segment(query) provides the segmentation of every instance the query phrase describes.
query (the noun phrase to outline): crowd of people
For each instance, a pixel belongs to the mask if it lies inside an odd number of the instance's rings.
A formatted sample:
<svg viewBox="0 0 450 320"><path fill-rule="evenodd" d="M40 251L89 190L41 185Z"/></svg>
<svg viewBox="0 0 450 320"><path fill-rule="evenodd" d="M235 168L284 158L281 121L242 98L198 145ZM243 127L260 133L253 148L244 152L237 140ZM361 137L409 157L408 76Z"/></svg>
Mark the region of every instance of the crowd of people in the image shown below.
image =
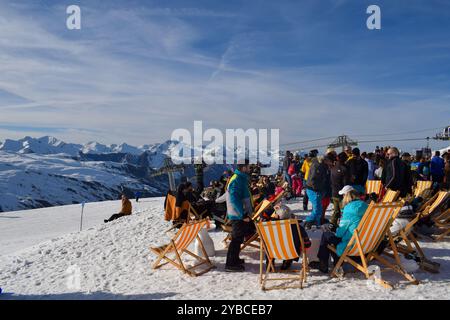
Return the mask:
<svg viewBox="0 0 450 320"><path fill-rule="evenodd" d="M257 232L252 218L256 205L266 199L270 201L274 199L296 200L302 198L304 212L307 216L300 224L301 234L306 247L311 244L307 234L309 230L319 228L324 230L318 254L319 262L310 264L326 274L328 267L329 255L333 256L334 260L342 253L364 214L370 201L378 201L379 194L366 194L366 180L381 180L384 190L398 191L401 198L408 199L417 208L423 199L412 197L414 183L419 180L431 180L435 190L450 188L450 152L442 154L436 152L433 157L414 157L407 153L402 153L395 147L378 147L372 152L361 152L359 148L346 147L339 154L332 148L327 149L324 155L319 156L319 150L312 150L306 154L296 154L286 151L279 173L272 176L261 175L261 165L247 162L238 165L234 171L228 170L217 180L211 181L208 187L204 187L202 182L195 190L188 178L183 178L173 195L176 199L175 207L179 210L177 222L188 220L190 206L204 218L208 216L215 221L218 228L223 224L227 224L231 229L231 241L228 248L225 270L231 272L240 272L245 270L245 261L239 256L242 243ZM260 220L289 219L296 217L283 202L278 202L260 214ZM121 212L112 216L107 222L131 213L131 202L123 195ZM326 218L325 213L331 203L333 208L330 220ZM281 269L288 269L293 261L283 261ZM300 257L300 239L294 239ZM328 249L328 244L336 246L337 254ZM202 174L196 180L203 179L203 166L196 171ZM277 197L283 192L283 197Z"/></svg>
<svg viewBox="0 0 450 320"><path fill-rule="evenodd" d="M378 194L366 194L366 180L381 180L384 190L398 191L401 197L415 203L415 209L423 199L413 197L413 185L418 180L432 180L434 190L449 188L450 176L450 153L441 156L438 151L427 164L425 158L416 159L407 153L402 153L395 147L376 148L373 152L367 153L348 146L339 155L334 149L328 149L324 156L319 156L318 150L312 150L304 156L287 151L283 160L282 173L272 177L258 177L248 164L239 165L234 174L228 181L224 190L226 197L228 219L232 221L232 235L226 262L226 271L245 271L244 261L239 258L240 247L246 237L255 232L250 216L255 205L250 202L267 199L279 192L286 191L287 198L303 197L304 210L308 212L308 201L313 208L301 225L302 232L305 236L305 243L309 243L307 231L315 227L325 226L318 254L319 262L311 263L311 267L327 273L330 254L336 260L342 253L364 214L370 201L378 201ZM263 214L260 219L276 219L291 218L290 214ZM333 213L329 221L324 217L329 204L333 202ZM429 166L429 176L424 169L413 166L414 162L425 163L421 166ZM327 248L329 244L336 246L337 254ZM289 268L291 262L283 261L282 269ZM285 207L283 212L289 211Z"/></svg>

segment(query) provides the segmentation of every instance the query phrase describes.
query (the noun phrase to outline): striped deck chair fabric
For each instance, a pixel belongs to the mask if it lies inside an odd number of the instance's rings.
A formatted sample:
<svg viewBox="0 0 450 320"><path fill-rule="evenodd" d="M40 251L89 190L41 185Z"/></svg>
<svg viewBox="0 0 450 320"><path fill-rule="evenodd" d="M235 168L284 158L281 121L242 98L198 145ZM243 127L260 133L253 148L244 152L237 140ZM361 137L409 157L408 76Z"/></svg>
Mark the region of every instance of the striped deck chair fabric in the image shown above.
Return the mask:
<svg viewBox="0 0 450 320"><path fill-rule="evenodd" d="M397 207L395 206L383 204L379 204L372 207L364 216L357 229L358 234L364 255L374 251L379 243L382 239L391 220ZM351 256L355 256L359 255L359 251L358 246L354 245L348 252L347 255Z"/></svg>
<svg viewBox="0 0 450 320"><path fill-rule="evenodd" d="M281 260L286 260L295 259L299 257L295 249L293 242L293 237L292 233L290 220L282 220L280 221L271 221L258 224L260 225L259 229L262 236L264 240L269 258Z"/></svg>
<svg viewBox="0 0 450 320"><path fill-rule="evenodd" d="M427 213L430 214L432 213L445 202L450 194L450 192L442 191L441 190L438 194L436 199L430 207L428 208Z"/></svg>
<svg viewBox="0 0 450 320"><path fill-rule="evenodd" d="M382 203L390 203L396 201L398 197L400 192L399 191L395 191L390 189L388 189L385 194L382 200Z"/></svg>
<svg viewBox="0 0 450 320"><path fill-rule="evenodd" d="M433 188L432 187L433 182L431 181L417 181L416 187L414 192L414 196L417 197L421 195L425 190Z"/></svg>
<svg viewBox="0 0 450 320"><path fill-rule="evenodd" d="M296 219L288 219L286 220L280 220L264 222L260 222L256 224L259 235L261 239L260 250L260 282L263 290L293 288L303 288L303 284L306 280L307 263L307 259L304 247L303 239L300 232L300 228ZM290 273L296 275L276 278L269 277L270 273L275 271L274 263L274 259L279 260L288 260L300 258L300 254L302 259L300 269L296 270L284 271L283 273ZM298 236L300 240L301 249L301 254L298 253L295 247L293 232L298 232ZM282 281L286 283L270 288L266 287L267 281ZM264 253L269 260L265 273L263 273ZM293 279L299 281L298 285L290 285Z"/></svg>
<svg viewBox="0 0 450 320"><path fill-rule="evenodd" d="M348 262L364 274L368 280L371 276L368 267L368 263L374 259L378 261L383 265L399 273L412 283L417 284L417 280L411 275L406 272L401 264L398 252L389 229L393 220L397 215L403 203L371 203L355 231L344 252L332 272L332 276L337 276L340 268L344 262ZM387 238L389 239L389 247L394 253L394 261L391 262L380 256L377 251L382 241ZM393 289L388 282L381 279L375 279L378 283L387 288ZM360 257L361 263L355 261L352 257ZM336 249L332 246L328 246L329 249L336 252Z"/></svg>
<svg viewBox="0 0 450 320"><path fill-rule="evenodd" d="M192 223L183 225L171 240L169 244L163 246L150 248L154 253L158 255L157 259L153 265L153 268L156 269L168 263L170 263L184 272L192 276L200 275L208 271L214 267L210 261L202 242L198 235L200 231L208 222L206 219ZM203 254L203 258L191 252L188 248L195 239L198 240ZM182 259L184 252L195 258L200 262L190 267L186 267ZM206 265L207 269L197 273L193 270L201 265ZM174 254L174 257L169 257L169 254ZM163 260L167 261L161 264L159 263Z"/></svg>
<svg viewBox="0 0 450 320"><path fill-rule="evenodd" d="M374 193L378 195L380 195L382 188L382 182L379 180L367 180L366 185L366 194L370 194Z"/></svg>

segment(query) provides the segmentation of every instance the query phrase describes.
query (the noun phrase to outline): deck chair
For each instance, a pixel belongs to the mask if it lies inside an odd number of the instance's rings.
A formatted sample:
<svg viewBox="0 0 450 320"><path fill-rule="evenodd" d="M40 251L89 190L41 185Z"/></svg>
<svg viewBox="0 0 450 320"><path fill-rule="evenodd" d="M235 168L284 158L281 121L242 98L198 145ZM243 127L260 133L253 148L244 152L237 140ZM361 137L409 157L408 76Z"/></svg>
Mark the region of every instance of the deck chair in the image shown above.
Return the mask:
<svg viewBox="0 0 450 320"><path fill-rule="evenodd" d="M432 188L433 181L417 181L416 186L414 192L414 196L417 197L421 196L424 191Z"/></svg>
<svg viewBox="0 0 450 320"><path fill-rule="evenodd" d="M380 196L382 189L382 184L381 180L367 180L366 185L366 194L370 194L374 193L378 196Z"/></svg>
<svg viewBox="0 0 450 320"><path fill-rule="evenodd" d="M435 240L438 241L443 240L446 236L450 234L450 209L448 209L443 213L441 214L437 217L433 219L435 225L441 232L441 233L435 236Z"/></svg>
<svg viewBox="0 0 450 320"><path fill-rule="evenodd" d="M151 247L150 250L156 254L157 258L152 267L153 269L157 269L168 263L172 264L183 272L191 276L198 276L207 272L215 267L210 261L202 242L198 235L200 231L208 222L207 219L183 225L173 237L169 244L158 247ZM200 245L203 257L201 257L188 250L189 245L195 240L193 239L197 239ZM185 253L195 258L200 262L188 267L182 259L184 253ZM193 271L200 266L205 266L205 269L199 272ZM161 263L162 259L166 262Z"/></svg>
<svg viewBox="0 0 450 320"><path fill-rule="evenodd" d="M190 221L201 220L205 214L206 210L199 214L192 205L188 201L184 201L181 206L182 207L177 209L176 204L176 196L169 191L166 196L164 208L165 218L166 221L174 221L174 225L168 230L166 232L170 231L175 228L181 227L184 223L189 223ZM180 219L178 215L180 213L176 210L182 211L187 210L188 214L186 219Z"/></svg>
<svg viewBox="0 0 450 320"><path fill-rule="evenodd" d="M261 239L260 246L260 275L259 279L262 290L282 289L291 288L303 288L303 283L306 282L307 268L307 258L302 237L300 232L300 228L296 219L283 220L264 222L260 222L256 224L258 234ZM285 260L300 258L295 248L293 232L298 232L301 246L301 264L299 270L294 270L279 272L280 277L274 278L269 277L271 273L276 272L273 263L274 259ZM269 288L265 287L268 281L283 281L283 283ZM268 264L264 273L263 267L265 255L268 259ZM289 276L282 277L281 274L292 274ZM295 285L288 286L292 281ZM295 284L296 280L299 283Z"/></svg>
<svg viewBox="0 0 450 320"><path fill-rule="evenodd" d="M437 212L449 197L450 192L439 192L429 200L420 208L418 213L414 219L413 219L393 237L398 251L402 252L404 254L408 255L408 254L418 258L422 267L426 270L435 273L439 266L428 259L426 257L418 242L416 237L412 232L418 221L431 215Z"/></svg>
<svg viewBox="0 0 450 320"><path fill-rule="evenodd" d="M400 193L400 191L396 191L389 189L388 189L385 194L381 202L384 203L391 203L396 201Z"/></svg>
<svg viewBox="0 0 450 320"><path fill-rule="evenodd" d="M392 236L389 229L393 220L398 214L402 205L401 203L374 203L372 202L367 209L357 228L356 228L352 237L335 267L332 272L332 276L337 276L341 266L345 262L349 263L354 267L365 275L368 280L371 276L368 267L369 262L376 260L386 267L395 271L403 276L412 283L419 284L416 279L405 271L402 265ZM378 253L380 244L387 236L389 245L393 252L394 260L395 261L391 262L387 260ZM388 282L381 279L375 279L376 282L386 288L392 289L392 287ZM357 263L352 257L359 257L361 260L361 264ZM335 247L330 245L328 248L336 253Z"/></svg>
<svg viewBox="0 0 450 320"><path fill-rule="evenodd" d="M277 204L277 202L279 202L283 197L284 196L285 196L287 191L285 190L281 192L278 195L270 201L273 205Z"/></svg>

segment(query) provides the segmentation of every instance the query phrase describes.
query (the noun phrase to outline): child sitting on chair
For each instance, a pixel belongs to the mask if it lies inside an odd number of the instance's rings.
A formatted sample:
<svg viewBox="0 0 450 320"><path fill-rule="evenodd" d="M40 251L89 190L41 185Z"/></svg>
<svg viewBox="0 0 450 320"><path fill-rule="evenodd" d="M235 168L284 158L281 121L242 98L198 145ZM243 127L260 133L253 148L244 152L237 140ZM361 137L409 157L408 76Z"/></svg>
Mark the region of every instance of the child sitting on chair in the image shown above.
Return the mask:
<svg viewBox="0 0 450 320"><path fill-rule="evenodd" d="M269 218L263 217L268 221L273 220L277 220L296 219L296 215L292 214L290 208L284 204L280 203L274 206L275 211ZM301 243L296 225L291 225L292 232L294 244L297 253L300 257L302 253L301 250ZM300 234L303 239L304 249L311 247L311 242L305 229L299 224ZM298 261L298 258L291 260L284 260L281 267L281 270L285 270L289 269L294 261Z"/></svg>

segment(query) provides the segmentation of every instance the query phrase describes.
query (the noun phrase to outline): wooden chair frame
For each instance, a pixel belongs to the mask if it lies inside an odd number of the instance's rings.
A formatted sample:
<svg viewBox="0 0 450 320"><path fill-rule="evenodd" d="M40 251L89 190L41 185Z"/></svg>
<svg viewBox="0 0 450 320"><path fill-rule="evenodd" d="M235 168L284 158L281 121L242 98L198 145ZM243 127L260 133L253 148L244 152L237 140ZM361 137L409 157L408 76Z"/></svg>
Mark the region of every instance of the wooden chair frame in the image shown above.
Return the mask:
<svg viewBox="0 0 450 320"><path fill-rule="evenodd" d="M439 241L443 240L446 236L450 235L450 209L447 209L447 210L440 214L434 218L433 219L434 225L442 232L434 236L434 241Z"/></svg>
<svg viewBox="0 0 450 320"><path fill-rule="evenodd" d="M405 271L401 263L395 243L389 229L401 208L402 204L400 203L377 203L379 204L371 203L355 231L352 237L338 261L331 274L334 277L338 276L338 271L344 262L346 262L350 264L365 275L368 280L371 276L367 264L373 260L376 260L386 267L400 274L409 281L414 284L418 284L418 281L411 275ZM376 207L388 208L392 210L391 215L382 228L379 236L370 252L364 252L362 240L360 237L363 232L362 228L366 227L366 222L372 215ZM381 243L387 236L389 243L389 247L393 253L393 263L378 254L378 249ZM349 254L356 244L357 248L357 256L359 256L361 260L361 264L357 263ZM380 279L376 279L376 282L386 288L391 289L393 288L391 284L384 280ZM337 253L336 248L330 245L327 247L335 253Z"/></svg>
<svg viewBox="0 0 450 320"><path fill-rule="evenodd" d="M395 235L392 236L398 252L405 254L410 254L416 256L420 259L421 263L430 263L438 267L440 265L430 261L425 255L424 251L421 248L416 237L413 232L412 232L414 228L418 221L432 214L437 210L444 204L450 193L440 200L439 201L439 196L443 193L437 193L430 199L424 203L419 210L419 211L415 218L411 220L408 224ZM424 269L429 271L429 269Z"/></svg>
<svg viewBox="0 0 450 320"><path fill-rule="evenodd" d="M188 224L184 224L173 237L170 241L169 244L158 247L151 247L150 250L156 254L157 258L152 267L153 269L157 269L169 263L179 269L184 273L190 276L199 276L216 267L211 262L209 258L202 242L198 234L203 227L208 223L207 219ZM181 234L188 228L192 228L195 224L200 224L197 233L185 247L186 248L180 250L176 245L176 241ZM188 250L188 247L192 242L194 238L199 242L203 257L201 257ZM186 266L182 259L183 254L187 254L197 259L199 262L191 266ZM206 268L205 270L198 272L193 271L197 268L206 264ZM173 254L175 257L169 257L169 254ZM161 263L162 259L166 262Z"/></svg>
<svg viewBox="0 0 450 320"><path fill-rule="evenodd" d="M284 220L255 223L260 240L260 273L259 280L262 290L286 289L291 288L298 288L302 289L307 280L308 262L303 239L297 219L291 219L287 220ZM275 257L274 257L265 241L264 233L262 230L263 226L269 224L277 226L283 222L288 224L289 228L295 225L300 240L301 250L301 255L293 258L301 258L300 269L298 270L289 270L276 272L274 264ZM284 284L275 285L271 287L267 287L267 281L284 281ZM282 277L270 277L270 273L276 273L288 276ZM264 272L264 257L267 257L268 263ZM299 280L299 284L289 285L290 282L294 282ZM294 247L293 238L287 241L292 241L291 246ZM279 226L278 231L279 232L283 229Z"/></svg>

